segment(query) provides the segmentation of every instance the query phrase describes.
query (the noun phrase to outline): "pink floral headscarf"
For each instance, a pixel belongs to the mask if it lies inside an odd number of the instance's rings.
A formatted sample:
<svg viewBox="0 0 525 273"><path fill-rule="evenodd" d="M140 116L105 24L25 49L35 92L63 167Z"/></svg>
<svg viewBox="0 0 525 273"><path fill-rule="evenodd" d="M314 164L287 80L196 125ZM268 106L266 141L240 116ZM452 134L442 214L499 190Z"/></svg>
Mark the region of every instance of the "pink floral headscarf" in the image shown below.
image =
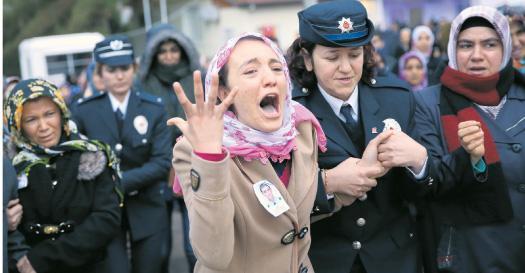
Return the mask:
<svg viewBox="0 0 525 273"><path fill-rule="evenodd" d="M318 122L313 115L308 110L298 103L291 100L292 85L284 55L274 42L259 33L244 33L227 41L227 42L216 54L212 60L208 69L205 82L205 92L209 95L211 88L211 78L213 74L218 73L223 66L228 62L229 57L235 46L242 38L249 37L254 37L259 38L269 46L276 54L281 62L288 86L287 94L285 100L283 123L281 128L276 131L268 133L259 131L248 126L239 121L233 112L229 111L224 115L224 127L223 146L228 149L232 157L240 156L249 161L255 159L259 160L266 165L270 158L273 162L280 161L290 158L290 152L297 148L294 140L297 135L297 131L295 127L296 123L307 120L311 121L315 126L317 133L319 146L322 151L326 150L326 138Z"/></svg>

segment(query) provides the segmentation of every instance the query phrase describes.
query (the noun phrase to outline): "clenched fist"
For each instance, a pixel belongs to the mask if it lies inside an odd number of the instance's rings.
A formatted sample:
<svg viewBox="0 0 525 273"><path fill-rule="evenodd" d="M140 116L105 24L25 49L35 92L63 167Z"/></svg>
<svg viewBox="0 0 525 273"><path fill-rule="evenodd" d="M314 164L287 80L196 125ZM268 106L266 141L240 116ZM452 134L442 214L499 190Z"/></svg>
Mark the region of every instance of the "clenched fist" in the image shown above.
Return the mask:
<svg viewBox="0 0 525 273"><path fill-rule="evenodd" d="M476 164L485 154L484 137L484 133L481 127L480 122L472 120L467 120L469 121L464 121L458 124L458 135L461 145L470 155L472 163Z"/></svg>

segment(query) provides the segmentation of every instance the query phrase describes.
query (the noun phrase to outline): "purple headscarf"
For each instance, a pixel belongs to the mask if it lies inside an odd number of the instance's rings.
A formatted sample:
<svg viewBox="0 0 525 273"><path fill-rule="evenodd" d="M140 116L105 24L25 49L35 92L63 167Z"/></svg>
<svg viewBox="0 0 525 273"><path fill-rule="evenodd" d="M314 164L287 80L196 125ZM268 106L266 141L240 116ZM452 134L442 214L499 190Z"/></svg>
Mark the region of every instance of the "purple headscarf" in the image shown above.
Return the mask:
<svg viewBox="0 0 525 273"><path fill-rule="evenodd" d="M427 72L428 74L427 67L426 58L418 51L409 51L402 55L399 60L398 65L398 69L399 77L404 80L408 82L406 76L404 72L406 65L409 59L414 58L418 59L421 63L423 68L423 79L420 84L411 87L413 91L418 91L428 86Z"/></svg>

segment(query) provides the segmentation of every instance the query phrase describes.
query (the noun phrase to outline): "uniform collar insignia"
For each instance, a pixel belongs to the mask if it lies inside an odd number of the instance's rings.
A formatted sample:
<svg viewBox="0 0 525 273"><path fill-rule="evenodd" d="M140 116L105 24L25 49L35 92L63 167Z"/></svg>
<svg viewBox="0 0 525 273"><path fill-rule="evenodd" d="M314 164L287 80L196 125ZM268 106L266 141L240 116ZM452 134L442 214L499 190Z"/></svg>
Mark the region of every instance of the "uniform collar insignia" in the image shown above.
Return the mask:
<svg viewBox="0 0 525 273"><path fill-rule="evenodd" d="M342 18L339 22L338 20L339 25L338 27L341 31L341 33L349 32L353 30L353 22L348 18L342 17Z"/></svg>

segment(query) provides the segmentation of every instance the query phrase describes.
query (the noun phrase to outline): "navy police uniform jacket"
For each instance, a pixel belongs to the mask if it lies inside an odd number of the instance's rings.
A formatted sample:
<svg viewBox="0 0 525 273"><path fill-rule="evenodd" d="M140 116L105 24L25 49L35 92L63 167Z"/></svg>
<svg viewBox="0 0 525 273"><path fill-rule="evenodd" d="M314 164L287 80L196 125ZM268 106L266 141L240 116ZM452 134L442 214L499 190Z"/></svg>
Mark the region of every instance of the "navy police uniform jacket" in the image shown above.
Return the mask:
<svg viewBox="0 0 525 273"><path fill-rule="evenodd" d="M121 135L118 130L116 118L108 95L103 93L78 101L73 113L73 117L77 124L79 132L91 139L96 139L106 142L113 148L120 160L120 166L122 173L121 183L125 193L125 212L133 241L145 238L167 227L167 218L165 204L162 194L162 183L165 183L170 166L171 152L171 141L169 132L166 124L167 118L161 99L146 93L132 89L129 99Z"/></svg>
<svg viewBox="0 0 525 273"><path fill-rule="evenodd" d="M364 201L357 200L352 204L343 208L329 217L312 224L311 228L312 244L309 254L315 271L323 273L349 273L358 255L368 273L398 272L403 273L418 272L421 264L417 246L416 229L408 203L427 191L429 176L417 181L406 168L393 168L384 176L377 180L377 186L367 193L368 198ZM412 94L403 83L395 79L377 78L368 84L361 81L358 86L359 90L359 117L364 133L365 145L384 129L383 119L392 118L398 122L404 132L414 136L414 120L415 102ZM331 169L350 157L361 157L360 153L345 130L341 121L335 114L318 89L303 91L300 87L294 89L294 99L309 108L319 121L327 137L327 151L319 154L319 169ZM312 214L330 213L334 203L327 198L321 178L318 183L318 193Z"/></svg>

